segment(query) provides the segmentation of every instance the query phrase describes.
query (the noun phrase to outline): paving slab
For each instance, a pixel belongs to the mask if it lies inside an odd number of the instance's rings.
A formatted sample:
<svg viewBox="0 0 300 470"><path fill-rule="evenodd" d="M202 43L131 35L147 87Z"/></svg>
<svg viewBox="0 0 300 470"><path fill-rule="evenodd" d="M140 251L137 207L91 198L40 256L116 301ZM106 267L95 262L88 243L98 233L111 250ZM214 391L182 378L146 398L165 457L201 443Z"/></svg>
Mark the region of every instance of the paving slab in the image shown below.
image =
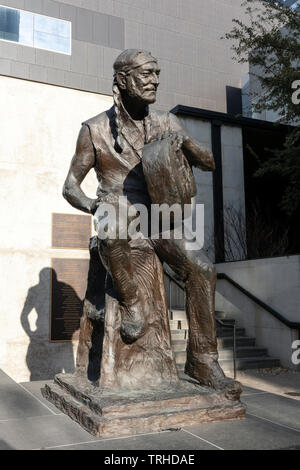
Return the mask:
<svg viewBox="0 0 300 470"><path fill-rule="evenodd" d="M247 405L247 412L261 417L282 425L290 427L299 431L299 437L300 435L300 408L299 401L278 395L269 393L265 393L261 394L251 394L242 398L242 401Z"/></svg>
<svg viewBox="0 0 300 470"><path fill-rule="evenodd" d="M51 410L56 414L61 414L61 411L54 405L42 396L41 390L46 384L50 384L53 383L53 380L40 380L42 381L23 382L19 384L22 386L39 401L49 408Z"/></svg>
<svg viewBox="0 0 300 470"><path fill-rule="evenodd" d="M0 423L0 440L4 441L4 444L19 450L40 449L47 447L65 444L70 444L91 441L93 437L65 415L58 415L50 414L45 416L19 419L12 419L8 421Z"/></svg>
<svg viewBox="0 0 300 470"><path fill-rule="evenodd" d="M270 450L290 448L297 448L300 444L300 433L287 428L282 427L264 420L246 414L246 418L242 420L227 422L204 424L200 426L195 426L184 429L214 444L219 446L225 450Z"/></svg>
<svg viewBox="0 0 300 470"><path fill-rule="evenodd" d="M250 387L243 385L242 384L243 391L241 395L241 400L243 400L243 397L246 396L254 394L257 394L268 393L268 392L253 388L254 387Z"/></svg>
<svg viewBox="0 0 300 470"><path fill-rule="evenodd" d="M25 390L22 386L18 384L0 369L0 422L12 419L39 416L45 416L53 413L48 406L42 404L34 397Z"/></svg>
<svg viewBox="0 0 300 470"><path fill-rule="evenodd" d="M300 401L300 371L294 370L290 370L280 367L275 368L265 369L257 369L241 371L238 371L237 379L245 386L252 387L261 391L266 391L287 397Z"/></svg>
<svg viewBox="0 0 300 470"><path fill-rule="evenodd" d="M204 440L180 430L180 431L163 432L125 438L115 439L105 439L93 442L78 444L74 446L70 446L55 448L51 450L133 450L169 450L173 451L186 450L218 450L215 446L209 443Z"/></svg>

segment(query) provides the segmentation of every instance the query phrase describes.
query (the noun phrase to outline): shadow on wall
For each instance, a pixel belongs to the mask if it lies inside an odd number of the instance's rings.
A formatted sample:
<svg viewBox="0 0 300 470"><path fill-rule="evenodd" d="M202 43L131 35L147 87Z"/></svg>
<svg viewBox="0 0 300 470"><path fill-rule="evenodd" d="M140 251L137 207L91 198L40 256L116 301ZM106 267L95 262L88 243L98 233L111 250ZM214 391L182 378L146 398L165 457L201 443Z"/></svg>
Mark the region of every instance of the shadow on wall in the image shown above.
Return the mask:
<svg viewBox="0 0 300 470"><path fill-rule="evenodd" d="M11 447L6 441L2 440L0 440L0 450L15 450L15 448Z"/></svg>
<svg viewBox="0 0 300 470"><path fill-rule="evenodd" d="M73 308L82 313L83 303L71 286L63 282L58 281L56 273L52 268L46 267L41 270L39 274L39 283L29 289L27 295L21 315L20 321L24 330L30 339L30 343L26 355L26 361L30 374L30 381L51 379L57 374L62 372L73 373L75 369L74 357L72 340L62 342L50 342L49 327L49 297L50 281L52 277L52 292L55 292L55 305L58 312L63 312L67 303L71 300ZM77 332L79 327L79 318L77 326L75 322L68 322L68 335L73 339L75 332ZM37 315L34 331L30 325L29 316L34 309Z"/></svg>

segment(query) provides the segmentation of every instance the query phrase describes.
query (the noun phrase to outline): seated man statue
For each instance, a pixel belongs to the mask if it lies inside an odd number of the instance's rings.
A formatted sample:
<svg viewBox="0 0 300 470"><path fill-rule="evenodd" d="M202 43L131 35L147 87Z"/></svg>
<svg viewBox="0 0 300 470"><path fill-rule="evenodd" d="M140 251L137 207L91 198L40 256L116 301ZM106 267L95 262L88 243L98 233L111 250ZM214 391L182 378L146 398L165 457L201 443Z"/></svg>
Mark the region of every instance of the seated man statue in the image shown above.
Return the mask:
<svg viewBox="0 0 300 470"><path fill-rule="evenodd" d="M197 167L204 171L213 171L215 167L212 153L189 136L176 117L172 113L149 111L149 105L155 102L160 72L157 61L150 53L140 50L130 49L122 52L117 58L114 64L113 96L114 102L112 108L84 122L80 131L76 149L62 193L71 205L87 213L94 214L101 203L106 202L117 205L120 196L126 196L131 204L141 203L149 207L151 202L142 166L142 150L145 145L156 140L167 138L176 142L190 165ZM161 261L166 263L172 269L185 285L186 301L186 309L189 326L187 357L185 372L200 383L217 389L230 388L238 393L239 384L226 377L218 362L216 331L214 313L214 303L216 280L216 270L202 250L192 251L187 249L188 242L184 237L177 239L171 234L170 239L149 239L150 243ZM130 244L128 239L109 237L99 243L99 253L103 264L111 276L120 303L122 314L121 335L124 341L130 344L142 336L146 328L142 310L143 300L134 280L134 267L130 254ZM95 169L99 184L96 199L90 199L85 195L80 186L84 178L93 167Z"/></svg>

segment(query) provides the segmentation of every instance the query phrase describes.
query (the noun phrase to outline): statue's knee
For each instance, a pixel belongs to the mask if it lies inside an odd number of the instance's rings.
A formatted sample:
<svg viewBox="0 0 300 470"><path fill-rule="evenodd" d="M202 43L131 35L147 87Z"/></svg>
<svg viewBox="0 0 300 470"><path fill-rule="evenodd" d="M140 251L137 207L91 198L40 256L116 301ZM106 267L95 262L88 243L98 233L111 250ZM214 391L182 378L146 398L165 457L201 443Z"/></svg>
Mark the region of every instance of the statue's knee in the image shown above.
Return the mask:
<svg viewBox="0 0 300 470"><path fill-rule="evenodd" d="M207 279L211 281L215 279L216 275L216 269L214 265L209 261L203 261L200 259L195 259L191 270L195 275L199 275L203 277L203 276Z"/></svg>

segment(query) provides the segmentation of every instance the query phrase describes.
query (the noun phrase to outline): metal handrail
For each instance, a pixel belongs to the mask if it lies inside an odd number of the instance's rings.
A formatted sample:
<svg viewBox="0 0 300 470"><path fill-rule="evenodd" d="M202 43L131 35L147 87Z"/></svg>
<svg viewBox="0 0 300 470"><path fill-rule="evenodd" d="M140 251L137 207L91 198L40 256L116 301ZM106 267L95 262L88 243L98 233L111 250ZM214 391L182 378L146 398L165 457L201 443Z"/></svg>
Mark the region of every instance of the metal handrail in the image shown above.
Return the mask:
<svg viewBox="0 0 300 470"><path fill-rule="evenodd" d="M282 315L273 308L252 294L231 278L227 274L223 273L218 273L217 276L218 280L226 280L241 292L269 313L275 318L281 322L286 326L290 327L289 328L298 330L299 338L300 340L300 322L294 322L289 320Z"/></svg>
<svg viewBox="0 0 300 470"><path fill-rule="evenodd" d="M228 328L233 328L233 363L234 379L236 379L236 322L234 318L232 324L226 324L221 320L216 318L215 321L223 327ZM164 269L164 274L173 282L183 291L184 291L184 287L169 273ZM172 298L171 295L172 295L171 282L169 284L169 308L171 313Z"/></svg>

